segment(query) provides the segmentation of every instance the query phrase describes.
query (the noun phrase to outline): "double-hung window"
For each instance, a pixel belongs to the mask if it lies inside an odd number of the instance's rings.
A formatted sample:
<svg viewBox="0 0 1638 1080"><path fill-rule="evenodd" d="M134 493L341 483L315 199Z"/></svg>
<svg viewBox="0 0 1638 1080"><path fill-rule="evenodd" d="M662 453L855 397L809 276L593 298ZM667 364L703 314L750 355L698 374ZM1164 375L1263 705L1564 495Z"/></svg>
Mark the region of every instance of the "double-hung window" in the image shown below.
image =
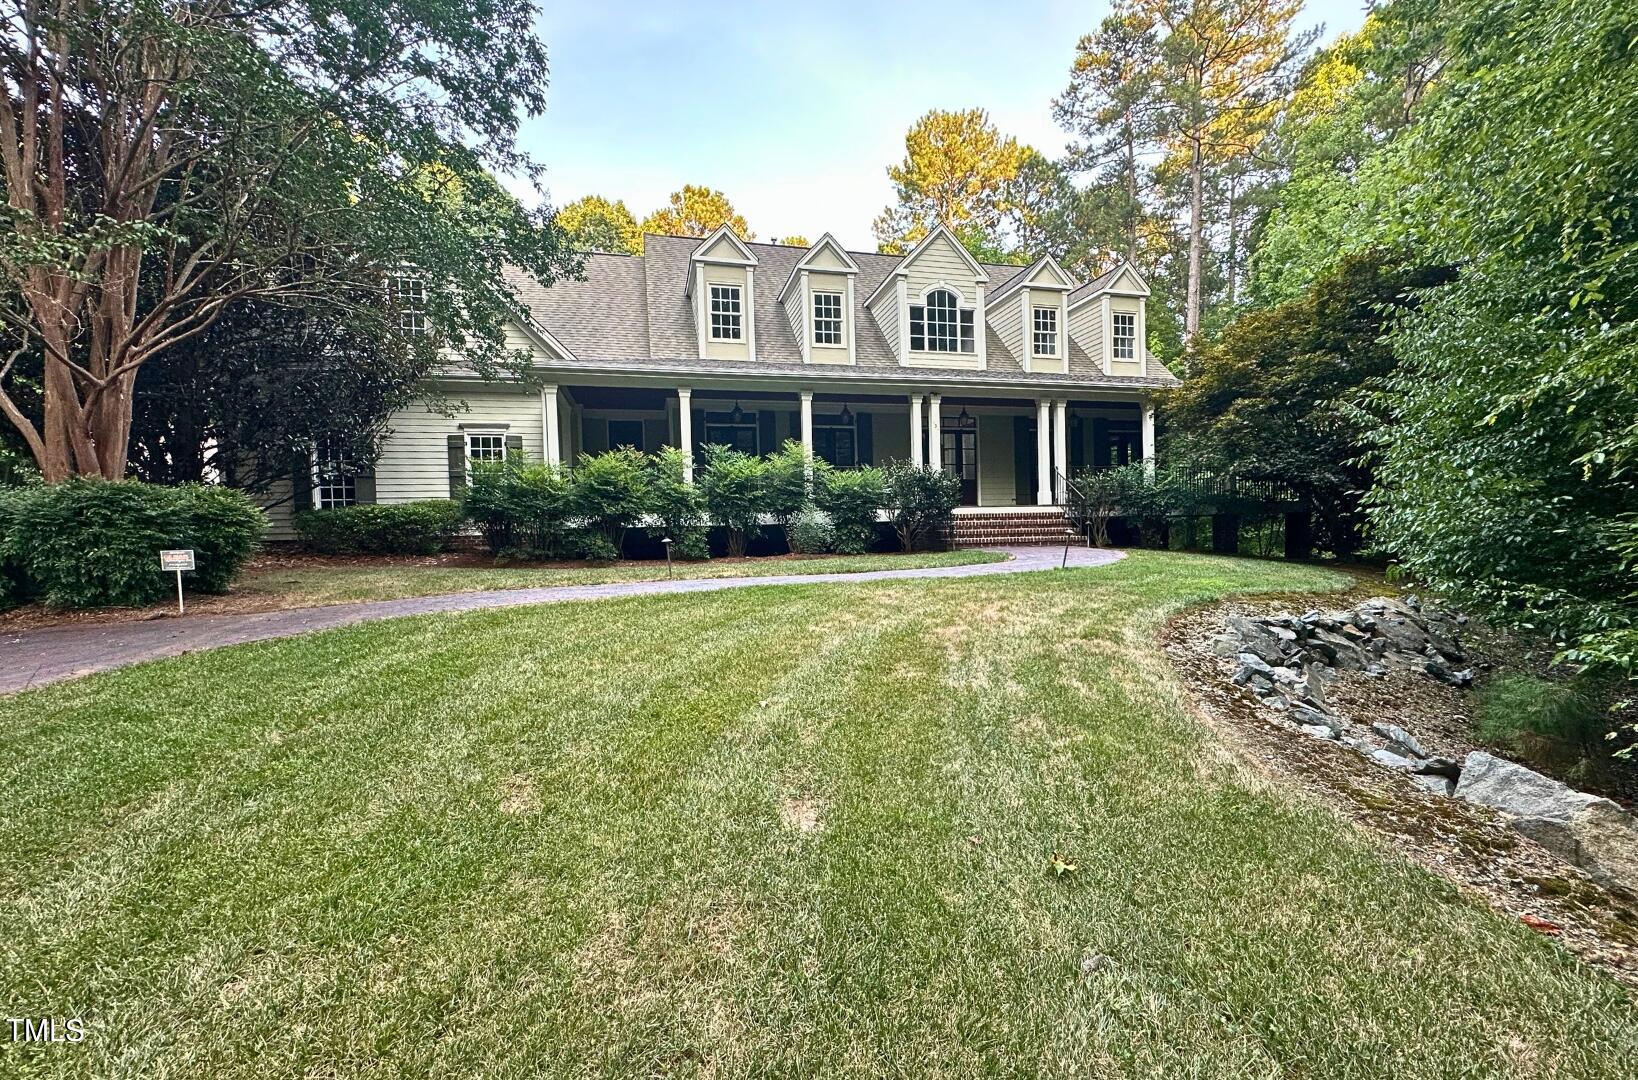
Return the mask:
<svg viewBox="0 0 1638 1080"><path fill-rule="evenodd" d="M1050 307L1034 307L1033 312L1033 355L1040 357L1053 357L1058 355L1058 309Z"/></svg>
<svg viewBox="0 0 1638 1080"><path fill-rule="evenodd" d="M734 284L710 284L709 289L710 336L713 341L737 341L742 339L742 297L741 286Z"/></svg>
<svg viewBox="0 0 1638 1080"><path fill-rule="evenodd" d="M843 294L836 292L816 292L812 293L814 345L843 345L842 309Z"/></svg>
<svg viewBox="0 0 1638 1080"><path fill-rule="evenodd" d="M975 349L973 310L961 308L957 296L946 289L935 289L926 296L924 304L910 305L910 348L914 351L974 353Z"/></svg>
<svg viewBox="0 0 1638 1080"><path fill-rule="evenodd" d="M1136 357L1136 314L1116 312L1112 316L1112 355L1114 359L1131 360Z"/></svg>
<svg viewBox="0 0 1638 1080"><path fill-rule="evenodd" d="M428 329L425 282L420 278L402 274L394 276L392 284L393 298L398 311L399 328L404 332L417 335L426 333Z"/></svg>
<svg viewBox="0 0 1638 1080"><path fill-rule="evenodd" d="M312 500L313 508L321 510L355 505L357 501L356 478L352 471L350 458L344 446L330 440L321 440L314 446Z"/></svg>
<svg viewBox="0 0 1638 1080"><path fill-rule="evenodd" d="M468 431L465 436L468 462L501 461L506 457L506 436L504 432Z"/></svg>

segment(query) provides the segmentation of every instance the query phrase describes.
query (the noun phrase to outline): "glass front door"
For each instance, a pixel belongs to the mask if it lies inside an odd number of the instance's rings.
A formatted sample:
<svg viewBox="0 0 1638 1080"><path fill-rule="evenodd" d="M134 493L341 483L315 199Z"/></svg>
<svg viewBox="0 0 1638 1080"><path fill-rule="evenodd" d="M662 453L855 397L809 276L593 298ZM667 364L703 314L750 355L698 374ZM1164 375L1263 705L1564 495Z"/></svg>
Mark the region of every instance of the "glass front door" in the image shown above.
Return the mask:
<svg viewBox="0 0 1638 1080"><path fill-rule="evenodd" d="M942 432L942 456L944 469L958 476L961 481L961 505L977 505L977 457L976 430L945 427Z"/></svg>

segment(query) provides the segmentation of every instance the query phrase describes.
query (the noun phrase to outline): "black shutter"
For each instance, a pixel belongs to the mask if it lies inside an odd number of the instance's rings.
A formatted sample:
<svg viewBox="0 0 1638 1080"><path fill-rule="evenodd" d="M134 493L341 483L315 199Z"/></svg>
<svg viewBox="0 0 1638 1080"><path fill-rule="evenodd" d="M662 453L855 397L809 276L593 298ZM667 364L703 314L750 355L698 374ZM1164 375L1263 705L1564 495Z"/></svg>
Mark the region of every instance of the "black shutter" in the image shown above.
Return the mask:
<svg viewBox="0 0 1638 1080"><path fill-rule="evenodd" d="M373 504L377 502L375 474L373 470L356 474L354 478L355 499L358 504Z"/></svg>
<svg viewBox="0 0 1638 1080"><path fill-rule="evenodd" d="M775 427L775 413L767 408L757 412L758 424L758 453L764 455L774 453L778 448Z"/></svg>
<svg viewBox="0 0 1638 1080"><path fill-rule="evenodd" d="M521 456L523 452L523 440L521 435L515 434L507 434L504 441L506 458L511 458L517 456Z"/></svg>
<svg viewBox="0 0 1638 1080"><path fill-rule="evenodd" d="M447 435L447 452L449 487L450 498L459 498L464 494L467 484L466 438L461 432Z"/></svg>
<svg viewBox="0 0 1638 1080"><path fill-rule="evenodd" d="M292 455L291 481L292 485L292 513L313 509L313 462L308 451L298 451Z"/></svg>
<svg viewBox="0 0 1638 1080"><path fill-rule="evenodd" d="M865 412L856 414L856 451L857 463L861 465L874 465L873 436L873 414Z"/></svg>

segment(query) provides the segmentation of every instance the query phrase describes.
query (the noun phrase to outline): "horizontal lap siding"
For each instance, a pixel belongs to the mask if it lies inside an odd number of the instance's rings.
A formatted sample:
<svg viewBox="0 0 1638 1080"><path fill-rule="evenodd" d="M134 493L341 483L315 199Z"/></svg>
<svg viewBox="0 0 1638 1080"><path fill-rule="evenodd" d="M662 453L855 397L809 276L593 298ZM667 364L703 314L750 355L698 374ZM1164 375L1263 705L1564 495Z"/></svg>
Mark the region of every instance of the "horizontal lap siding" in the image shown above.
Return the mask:
<svg viewBox="0 0 1638 1080"><path fill-rule="evenodd" d="M1014 505L1016 501L1016 465L1014 455L1013 416L984 414L978 417L978 493L980 505L991 506Z"/></svg>
<svg viewBox="0 0 1638 1080"><path fill-rule="evenodd" d="M430 411L420 402L392 414L388 421L389 433L376 469L377 502L390 503L450 496L447 436L462 431L462 426L505 425L506 434L522 436L524 451L534 459L543 456L541 399L536 391L494 389L457 391L450 396L468 406L447 417Z"/></svg>

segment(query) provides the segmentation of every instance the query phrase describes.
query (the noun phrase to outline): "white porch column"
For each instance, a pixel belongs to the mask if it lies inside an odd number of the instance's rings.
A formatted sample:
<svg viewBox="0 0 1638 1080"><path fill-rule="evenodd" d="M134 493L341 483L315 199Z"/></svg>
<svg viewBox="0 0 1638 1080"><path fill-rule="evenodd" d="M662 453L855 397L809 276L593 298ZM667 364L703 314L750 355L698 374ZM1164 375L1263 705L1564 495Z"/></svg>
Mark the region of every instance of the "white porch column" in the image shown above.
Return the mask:
<svg viewBox="0 0 1638 1080"><path fill-rule="evenodd" d="M562 451L559 422L558 389L556 385L547 385L542 388L543 441L544 459L548 464L556 465L561 463Z"/></svg>
<svg viewBox="0 0 1638 1080"><path fill-rule="evenodd" d="M1051 403L1044 399L1037 402L1037 505L1050 506L1052 502L1051 431Z"/></svg>
<svg viewBox="0 0 1638 1080"><path fill-rule="evenodd" d="M1140 452L1148 475L1153 476L1156 468L1155 427L1155 409L1152 401L1146 399L1142 405L1141 440Z"/></svg>
<svg viewBox="0 0 1638 1080"><path fill-rule="evenodd" d="M942 467L941 420L941 395L934 394L929 397L928 431L928 466L936 469Z"/></svg>
<svg viewBox="0 0 1638 1080"><path fill-rule="evenodd" d="M682 456L683 479L685 483L693 483L693 468L692 445L693 441L691 399L691 387L679 387L677 391L679 423L679 439Z"/></svg>
<svg viewBox="0 0 1638 1080"><path fill-rule="evenodd" d="M811 479L814 454L813 392L809 390L800 391L800 434L808 475Z"/></svg>
<svg viewBox="0 0 1638 1080"><path fill-rule="evenodd" d="M1061 398L1054 403L1054 503L1062 506L1065 496L1065 485L1068 469L1068 441L1067 402Z"/></svg>
<svg viewBox="0 0 1638 1080"><path fill-rule="evenodd" d="M922 415L922 395L909 395L910 413L910 443L911 463L919 469L923 464Z"/></svg>

